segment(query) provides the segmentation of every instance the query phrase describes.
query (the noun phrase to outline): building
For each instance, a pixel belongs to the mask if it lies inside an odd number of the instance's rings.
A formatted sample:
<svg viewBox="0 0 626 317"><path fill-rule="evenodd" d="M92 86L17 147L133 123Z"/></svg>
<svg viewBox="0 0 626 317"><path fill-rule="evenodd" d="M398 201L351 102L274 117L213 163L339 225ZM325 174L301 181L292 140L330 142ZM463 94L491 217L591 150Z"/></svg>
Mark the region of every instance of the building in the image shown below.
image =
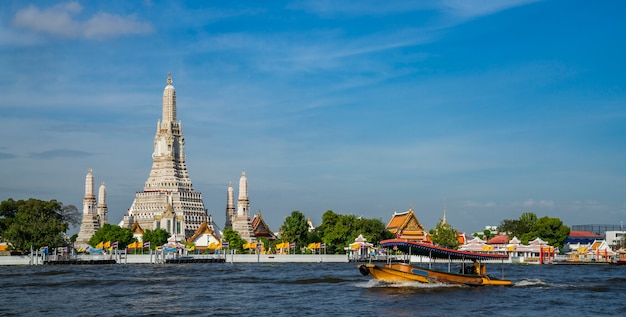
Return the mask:
<svg viewBox="0 0 626 317"><path fill-rule="evenodd" d="M607 263L612 262L617 253L611 249L608 243L604 240L596 240L589 243L581 243L581 242L569 244L568 247L569 251L566 254L566 262L581 263Z"/></svg>
<svg viewBox="0 0 626 317"><path fill-rule="evenodd" d="M177 241L184 241L195 233L203 222L207 222L213 231L215 227L211 216L206 211L201 193L194 190L186 165L186 158L184 150L184 140L181 121L177 121L176 91L172 84L172 76L168 73L167 84L163 91L162 118L157 123L156 132L154 140L153 163L148 179L145 183L143 191L137 192L134 201L120 224L123 227L130 228L136 221L141 228L154 230L160 228L167 230Z"/></svg>
<svg viewBox="0 0 626 317"><path fill-rule="evenodd" d="M272 241L276 239L275 235L271 230L262 217L260 211L250 219L250 204L248 194L248 187L247 178L244 170L240 179L238 203L236 210L234 204L234 190L231 182L229 182L227 193L226 215L225 228L233 228L233 230L237 231L243 239L250 242L255 241L262 237Z"/></svg>
<svg viewBox="0 0 626 317"><path fill-rule="evenodd" d="M103 181L99 189L99 193L98 202L96 202L96 197L94 191L94 180L92 168L89 168L85 182L85 193L83 201L83 210L81 223L77 238L74 245L75 249L85 249L88 245L89 241L96 231L100 229L103 225L107 223L108 214L108 210L106 202L106 189Z"/></svg>
<svg viewBox="0 0 626 317"><path fill-rule="evenodd" d="M235 210L234 199L234 190L231 182L230 181L227 190L227 196L225 228L230 228L239 233L240 237L248 242L252 242L256 241L254 231L250 217L250 203L248 195L248 181L244 170L242 173L239 183L239 192L237 204L237 208Z"/></svg>
<svg viewBox="0 0 626 317"><path fill-rule="evenodd" d="M227 201L225 223L225 228L232 228L232 221L236 214L236 211L234 205L234 190L231 182L230 181L227 190Z"/></svg>
<svg viewBox="0 0 626 317"><path fill-rule="evenodd" d="M522 244L520 240L516 237L510 239L504 234L500 234L486 241L476 236L458 248L462 251L488 253L507 254L512 262L517 263L544 264L550 263L554 261L555 253L555 248L551 246L545 241L538 238L528 242L528 244Z"/></svg>
<svg viewBox="0 0 626 317"><path fill-rule="evenodd" d="M412 208L402 213L395 212L385 228L398 237L396 238L424 242L430 242L427 232L417 218Z"/></svg>
<svg viewBox="0 0 626 317"><path fill-rule="evenodd" d="M222 241L220 235L216 234L212 227L207 224L207 222L203 222L198 229L192 236L187 239L187 243L193 244L194 250L199 253L201 252L205 252L209 249L216 249L220 246Z"/></svg>
<svg viewBox="0 0 626 317"><path fill-rule="evenodd" d="M254 234L250 217L250 204L248 194L248 181L244 170L242 173L239 184L239 192L236 213L232 215L230 220L234 231L238 232L242 239L249 242L255 242L256 238ZM227 209L227 218L226 223L228 226L228 212L233 209L232 205L233 201L229 198L232 196L228 196ZM228 194L232 193L232 185L229 185Z"/></svg>
<svg viewBox="0 0 626 317"><path fill-rule="evenodd" d="M251 223L253 233L256 239L262 238L266 238L271 241L275 240L276 238L275 234L272 231L264 220L262 216L260 211L252 218Z"/></svg>
<svg viewBox="0 0 626 317"><path fill-rule="evenodd" d="M624 247L625 243L625 241L626 231L605 231L605 239L610 247L614 250L616 250Z"/></svg>

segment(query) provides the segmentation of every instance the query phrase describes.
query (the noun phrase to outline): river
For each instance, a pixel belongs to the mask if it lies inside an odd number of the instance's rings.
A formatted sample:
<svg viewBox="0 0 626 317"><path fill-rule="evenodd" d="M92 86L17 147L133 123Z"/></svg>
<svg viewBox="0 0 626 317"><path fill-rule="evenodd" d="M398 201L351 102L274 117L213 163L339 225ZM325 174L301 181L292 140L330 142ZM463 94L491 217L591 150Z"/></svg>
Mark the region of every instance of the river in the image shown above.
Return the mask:
<svg viewBox="0 0 626 317"><path fill-rule="evenodd" d="M514 286L506 287L490 286L482 287L432 286L417 284L385 285L360 274L355 263L210 263L206 264L160 264L69 266L0 266L1 289L0 316L281 316L620 316L626 314L626 266L608 266L520 265L504 264L505 277L514 281ZM500 264L488 266L491 273L500 277Z"/></svg>

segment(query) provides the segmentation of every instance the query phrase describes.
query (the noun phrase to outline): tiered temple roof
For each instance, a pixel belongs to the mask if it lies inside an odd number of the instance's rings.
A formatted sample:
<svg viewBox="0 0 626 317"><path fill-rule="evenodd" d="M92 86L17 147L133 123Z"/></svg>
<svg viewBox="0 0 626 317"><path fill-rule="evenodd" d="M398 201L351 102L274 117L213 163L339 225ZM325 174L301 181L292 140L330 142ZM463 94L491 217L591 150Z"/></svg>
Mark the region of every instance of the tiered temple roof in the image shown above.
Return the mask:
<svg viewBox="0 0 626 317"><path fill-rule="evenodd" d="M256 238L263 237L267 238L271 240L275 240L276 238L274 234L264 220L261 215L261 214L260 210L253 218L251 222L252 227L254 234Z"/></svg>
<svg viewBox="0 0 626 317"><path fill-rule="evenodd" d="M396 235L397 238L410 240L415 241L429 241L428 234L424 228L415 215L413 209L409 209L408 211L400 213L395 212L386 227L387 230Z"/></svg>
<svg viewBox="0 0 626 317"><path fill-rule="evenodd" d="M203 221L193 235L187 239L187 243L194 243L196 249L201 250L205 249L213 242L221 243L221 239L215 232L212 227L208 225L207 221Z"/></svg>

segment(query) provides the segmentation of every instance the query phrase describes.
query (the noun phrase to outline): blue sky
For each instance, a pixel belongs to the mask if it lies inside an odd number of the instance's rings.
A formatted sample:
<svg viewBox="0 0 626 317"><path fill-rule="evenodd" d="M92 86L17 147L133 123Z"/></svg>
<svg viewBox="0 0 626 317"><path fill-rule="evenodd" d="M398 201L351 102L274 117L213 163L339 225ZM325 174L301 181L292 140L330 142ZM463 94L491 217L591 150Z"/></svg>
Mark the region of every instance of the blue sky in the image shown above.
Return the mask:
<svg viewBox="0 0 626 317"><path fill-rule="evenodd" d="M626 23L623 2L549 1L395 1L387 5L377 1L188 2L115 0L102 2L3 1L0 5L0 79L4 92L0 102L0 199L53 199L82 208L85 174L93 167L96 185L106 181L110 223L118 223L149 176L156 124L161 115L161 97L170 71L177 91L178 119L183 122L188 168L195 189L203 194L205 205L220 226L224 226L227 184L232 181L236 188L242 169L247 173L252 212L260 211L274 231L293 210L300 210L318 225L325 210L388 221L393 212L414 208L424 226L432 228L447 209L447 220L459 230L473 232L529 212L562 219L565 224L617 224L626 219Z"/></svg>

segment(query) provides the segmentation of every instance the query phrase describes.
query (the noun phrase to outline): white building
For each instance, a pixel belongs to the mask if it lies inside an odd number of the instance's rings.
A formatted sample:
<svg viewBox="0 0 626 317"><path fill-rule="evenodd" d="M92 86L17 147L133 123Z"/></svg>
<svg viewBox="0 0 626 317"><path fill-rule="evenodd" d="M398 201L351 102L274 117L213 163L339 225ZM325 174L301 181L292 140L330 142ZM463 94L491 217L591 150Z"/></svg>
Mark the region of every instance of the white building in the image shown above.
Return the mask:
<svg viewBox="0 0 626 317"><path fill-rule="evenodd" d="M168 73L167 84L163 92L162 119L157 122L156 132L154 140L153 162L149 177L145 184L143 191L137 192L134 201L119 226L130 228L136 221L144 230L149 229L153 230L159 228L165 229L179 241L183 241L192 236L205 221L213 228L212 216L208 215L203 202L201 193L194 190L186 165L186 157L184 151L184 140L181 121L177 121L176 92L172 84L172 78Z"/></svg>
<svg viewBox="0 0 626 317"><path fill-rule="evenodd" d="M99 189L99 196L97 202L94 190L94 183L93 170L89 167L85 182L85 193L83 201L83 209L81 225L74 246L77 249L83 249L87 247L89 241L96 231L100 229L104 224L108 223L108 210L106 200L106 189L103 181Z"/></svg>
<svg viewBox="0 0 626 317"><path fill-rule="evenodd" d="M624 236L626 235L626 231L605 231L605 239L608 245L614 250L616 250L624 246Z"/></svg>

